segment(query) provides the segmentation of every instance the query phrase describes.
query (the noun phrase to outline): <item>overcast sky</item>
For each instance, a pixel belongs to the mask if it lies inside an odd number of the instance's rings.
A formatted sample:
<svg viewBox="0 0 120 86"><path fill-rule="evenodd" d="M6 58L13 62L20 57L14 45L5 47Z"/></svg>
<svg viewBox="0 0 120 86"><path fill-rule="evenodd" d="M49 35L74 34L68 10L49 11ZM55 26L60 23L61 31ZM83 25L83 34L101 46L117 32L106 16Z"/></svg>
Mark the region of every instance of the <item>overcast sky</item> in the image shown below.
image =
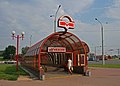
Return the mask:
<svg viewBox="0 0 120 86"><path fill-rule="evenodd" d="M20 48L22 47L29 46L30 44L30 37L31 39L31 43L34 44L39 41L46 37L52 33L53 33L53 22L54 18L51 18L50 15L54 15L59 5L62 5L58 12L57 19L61 16L64 15L69 15L74 19L75 23L75 29L73 30L68 30L78 36L81 40L86 42L89 45L91 52L94 52L96 46L97 53L100 54L101 52L101 27L99 22L95 21L95 17L99 19L103 25L104 29L104 45L106 54L110 54L115 53L117 54L117 49L120 49L120 22L120 0L0 0L0 50L4 50L8 45L16 45L16 40L12 40L11 35L12 30L16 31L16 35L21 34L22 31L26 32L25 33L25 39L20 41ZM111 49L115 49L114 50L113 52L108 51ZM57 31L59 31L59 28L57 28Z"/></svg>

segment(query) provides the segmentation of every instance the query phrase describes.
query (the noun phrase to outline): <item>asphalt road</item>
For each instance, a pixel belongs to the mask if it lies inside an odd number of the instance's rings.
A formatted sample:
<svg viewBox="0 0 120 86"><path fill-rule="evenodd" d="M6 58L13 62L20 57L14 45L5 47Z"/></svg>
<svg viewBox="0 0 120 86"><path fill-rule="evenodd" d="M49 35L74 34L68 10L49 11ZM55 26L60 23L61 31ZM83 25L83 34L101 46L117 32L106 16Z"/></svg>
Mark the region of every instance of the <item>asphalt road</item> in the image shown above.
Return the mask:
<svg viewBox="0 0 120 86"><path fill-rule="evenodd" d="M120 60L105 60L105 64L120 64ZM102 60L98 60L100 61L88 61L88 64L102 64Z"/></svg>

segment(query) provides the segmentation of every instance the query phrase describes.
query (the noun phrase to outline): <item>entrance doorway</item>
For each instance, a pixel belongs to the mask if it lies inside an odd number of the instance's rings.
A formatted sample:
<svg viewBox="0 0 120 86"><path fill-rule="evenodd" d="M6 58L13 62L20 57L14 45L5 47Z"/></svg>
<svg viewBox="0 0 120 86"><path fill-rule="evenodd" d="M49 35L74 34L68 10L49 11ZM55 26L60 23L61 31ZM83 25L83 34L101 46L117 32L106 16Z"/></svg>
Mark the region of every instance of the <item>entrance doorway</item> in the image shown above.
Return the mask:
<svg viewBox="0 0 120 86"><path fill-rule="evenodd" d="M49 59L51 59L52 63L57 66L61 65L62 67L62 65L66 64L67 61L70 56L71 60L73 60L73 54L71 53L65 52L67 53L49 53L47 54Z"/></svg>
<svg viewBox="0 0 120 86"><path fill-rule="evenodd" d="M57 52L46 52L46 53L42 53L42 55L41 55L41 64L43 67L47 67L45 69L47 68L47 71L52 71L52 69L54 70L54 69L56 69L56 68L66 68L67 67L67 60L68 60L68 58L71 58L72 61L73 63L73 53L72 52L58 53ZM49 68L52 67L52 69ZM54 68L53 68L54 67Z"/></svg>

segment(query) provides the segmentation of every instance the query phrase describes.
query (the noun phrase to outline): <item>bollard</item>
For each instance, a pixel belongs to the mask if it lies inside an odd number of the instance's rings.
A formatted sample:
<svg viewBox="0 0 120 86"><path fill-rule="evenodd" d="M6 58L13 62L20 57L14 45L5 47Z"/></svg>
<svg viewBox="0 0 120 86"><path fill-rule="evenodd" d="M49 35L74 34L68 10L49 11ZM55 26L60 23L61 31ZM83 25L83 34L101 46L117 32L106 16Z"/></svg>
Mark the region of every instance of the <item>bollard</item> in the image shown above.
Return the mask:
<svg viewBox="0 0 120 86"><path fill-rule="evenodd" d="M45 75L40 75L40 80L45 80Z"/></svg>
<svg viewBox="0 0 120 86"><path fill-rule="evenodd" d="M44 71L41 66L40 69L40 80L45 80L45 76Z"/></svg>
<svg viewBox="0 0 120 86"><path fill-rule="evenodd" d="M42 75L41 78L41 80L45 80L45 75Z"/></svg>
<svg viewBox="0 0 120 86"><path fill-rule="evenodd" d="M91 76L91 71L87 71L86 74L86 76Z"/></svg>

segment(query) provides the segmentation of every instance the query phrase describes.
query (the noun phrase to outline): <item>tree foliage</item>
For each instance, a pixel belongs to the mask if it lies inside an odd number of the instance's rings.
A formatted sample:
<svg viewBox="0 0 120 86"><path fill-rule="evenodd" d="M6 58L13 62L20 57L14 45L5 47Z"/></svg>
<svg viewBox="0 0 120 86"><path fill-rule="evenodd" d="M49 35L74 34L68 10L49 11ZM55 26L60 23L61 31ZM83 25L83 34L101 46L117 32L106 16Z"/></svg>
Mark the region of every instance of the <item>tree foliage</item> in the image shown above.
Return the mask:
<svg viewBox="0 0 120 86"><path fill-rule="evenodd" d="M14 56L15 56L16 51L16 47L11 45L10 45L7 47L6 48L3 53L3 59L9 59Z"/></svg>
<svg viewBox="0 0 120 86"><path fill-rule="evenodd" d="M29 48L28 46L24 47L22 49L22 55L25 55L27 51Z"/></svg>

